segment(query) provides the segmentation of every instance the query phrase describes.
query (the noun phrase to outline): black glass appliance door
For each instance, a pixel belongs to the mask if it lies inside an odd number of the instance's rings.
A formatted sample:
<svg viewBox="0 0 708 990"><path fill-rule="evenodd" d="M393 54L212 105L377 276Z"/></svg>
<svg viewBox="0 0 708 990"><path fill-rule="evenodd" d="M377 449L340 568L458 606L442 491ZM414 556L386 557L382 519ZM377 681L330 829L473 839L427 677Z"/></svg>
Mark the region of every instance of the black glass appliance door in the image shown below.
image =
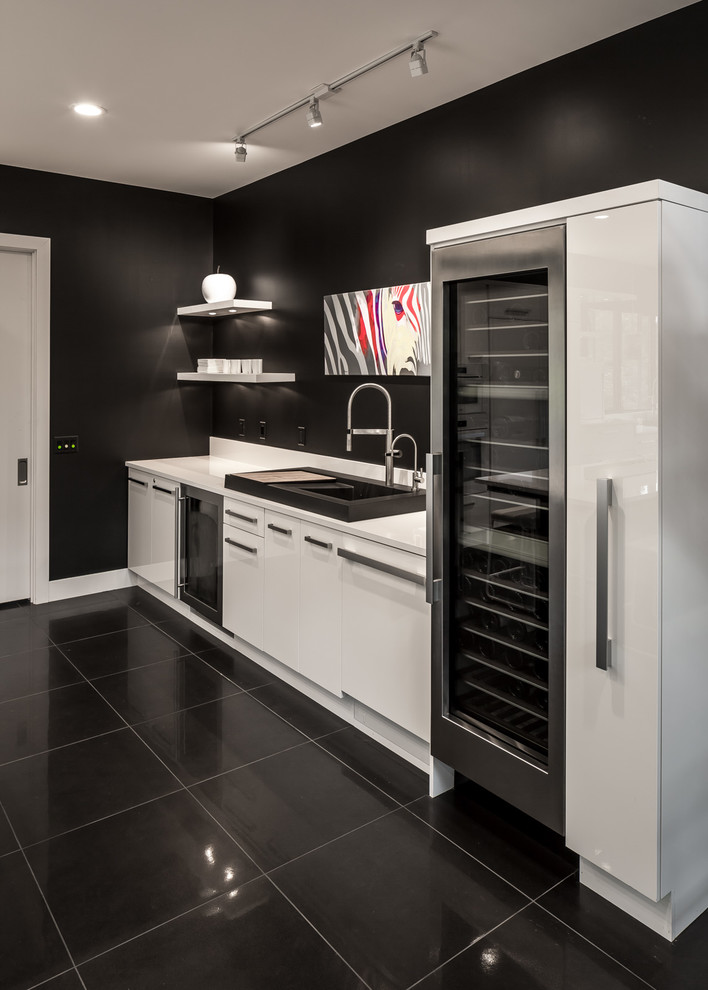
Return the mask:
<svg viewBox="0 0 708 990"><path fill-rule="evenodd" d="M439 599L433 605L432 755L560 833L564 829L565 535L565 231L562 225L501 235L432 249L433 299L432 450L441 453L441 474L433 504L432 574L442 574Z"/></svg>
<svg viewBox="0 0 708 990"><path fill-rule="evenodd" d="M181 501L181 557L180 598L202 615L220 625L222 620L222 547L223 501L222 496L183 485Z"/></svg>

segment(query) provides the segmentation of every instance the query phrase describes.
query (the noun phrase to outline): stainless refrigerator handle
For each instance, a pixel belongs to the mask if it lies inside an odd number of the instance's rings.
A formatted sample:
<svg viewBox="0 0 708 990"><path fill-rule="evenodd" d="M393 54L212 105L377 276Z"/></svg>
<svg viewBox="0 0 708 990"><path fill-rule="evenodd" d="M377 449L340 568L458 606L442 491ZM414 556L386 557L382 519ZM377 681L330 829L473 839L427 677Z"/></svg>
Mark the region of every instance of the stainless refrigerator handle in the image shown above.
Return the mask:
<svg viewBox="0 0 708 990"><path fill-rule="evenodd" d="M426 486L427 490L426 509L426 576L425 583L427 604L433 604L440 600L441 594L441 580L435 576L435 540L436 530L440 530L440 521L437 517L441 507L437 495L442 471L442 453L427 453L426 458Z"/></svg>
<svg viewBox="0 0 708 990"><path fill-rule="evenodd" d="M340 557L369 567L400 578L415 584L422 585L425 583L425 577L376 559L370 558L342 548L338 548L337 553Z"/></svg>
<svg viewBox="0 0 708 990"><path fill-rule="evenodd" d="M596 540L596 668L606 670L611 666L612 656L612 642L608 635L609 557L609 514L613 499L613 483L611 478L597 478Z"/></svg>

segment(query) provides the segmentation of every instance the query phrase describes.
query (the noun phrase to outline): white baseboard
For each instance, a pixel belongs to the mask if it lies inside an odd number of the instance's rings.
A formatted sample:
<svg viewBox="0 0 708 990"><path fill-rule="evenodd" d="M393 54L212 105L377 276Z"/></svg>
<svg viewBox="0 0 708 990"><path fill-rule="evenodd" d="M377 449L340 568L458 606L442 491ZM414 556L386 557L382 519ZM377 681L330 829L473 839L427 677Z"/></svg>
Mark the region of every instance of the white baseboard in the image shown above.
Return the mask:
<svg viewBox="0 0 708 990"><path fill-rule="evenodd" d="M49 582L48 600L52 602L100 592L115 590L132 586L136 583L133 573L126 568L117 570L77 576Z"/></svg>

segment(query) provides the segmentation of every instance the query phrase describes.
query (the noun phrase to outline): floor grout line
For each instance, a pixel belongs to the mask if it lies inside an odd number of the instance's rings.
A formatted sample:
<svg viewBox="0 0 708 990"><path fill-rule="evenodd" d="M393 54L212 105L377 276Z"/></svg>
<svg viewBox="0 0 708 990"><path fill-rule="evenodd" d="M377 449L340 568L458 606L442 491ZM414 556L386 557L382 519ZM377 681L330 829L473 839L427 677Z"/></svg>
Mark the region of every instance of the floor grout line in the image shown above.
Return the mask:
<svg viewBox="0 0 708 990"><path fill-rule="evenodd" d="M117 944L83 960L77 965L84 966L92 962L148 935L187 916L196 912L222 898L228 898L232 891L227 891L216 895L196 905L137 934L132 936ZM267 880L267 876L261 874L233 888L238 891L258 881Z"/></svg>
<svg viewBox="0 0 708 990"><path fill-rule="evenodd" d="M76 973L82 987L87 990L86 986L76 966L76 963L67 943L63 933L57 921L41 886L38 881L35 873L24 849L19 842L19 838L16 832L12 822L4 807L0 802L0 806L15 839L18 844L20 852L39 893L42 900L60 938L72 967ZM54 974L57 976L62 974Z"/></svg>
<svg viewBox="0 0 708 990"><path fill-rule="evenodd" d="M266 877L275 889L291 906L303 919L312 929L317 935L342 961L348 968L361 982L368 990L372 990L372 988L354 968L327 939L312 922L275 882L269 873Z"/></svg>
<svg viewBox="0 0 708 990"><path fill-rule="evenodd" d="M341 840L358 832L367 827L383 820L401 810L400 808L392 808L380 815L322 843L318 846L314 847L267 871L264 871L266 875L270 877L273 873L286 868L292 864Z"/></svg>
<svg viewBox="0 0 708 990"><path fill-rule="evenodd" d="M575 928L567 921L560 917L540 903L534 902L538 908L578 936L586 943L590 945L606 957L612 961L652 990L656 990L655 986L650 983L621 961Z"/></svg>
<svg viewBox="0 0 708 990"><path fill-rule="evenodd" d="M529 902L494 926L488 930L474 938L469 944L446 960L443 963L424 975L414 983L409 986L406 990L413 990L433 974L441 970L450 963L478 943L503 927L514 918L525 911L531 906L533 902Z"/></svg>

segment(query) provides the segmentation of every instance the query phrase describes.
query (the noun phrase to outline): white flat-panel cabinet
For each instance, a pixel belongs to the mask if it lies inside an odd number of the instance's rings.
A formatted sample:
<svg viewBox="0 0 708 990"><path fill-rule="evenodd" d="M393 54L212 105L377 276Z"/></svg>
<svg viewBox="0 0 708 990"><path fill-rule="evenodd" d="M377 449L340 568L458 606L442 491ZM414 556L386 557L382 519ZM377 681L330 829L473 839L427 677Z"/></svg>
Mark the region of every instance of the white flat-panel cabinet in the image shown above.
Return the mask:
<svg viewBox="0 0 708 990"><path fill-rule="evenodd" d="M176 595L177 513L177 496L179 485L166 479L131 469L128 478L128 567L140 576L172 595Z"/></svg>
<svg viewBox="0 0 708 990"><path fill-rule="evenodd" d="M341 679L341 570L342 560L337 551L342 542L338 532L302 521L300 531L299 663L299 672L334 694L342 695Z"/></svg>
<svg viewBox="0 0 708 990"><path fill-rule="evenodd" d="M131 469L128 476L128 543L127 560L128 568L144 578L151 559L151 475Z"/></svg>
<svg viewBox="0 0 708 990"><path fill-rule="evenodd" d="M708 362L708 212L681 203L658 199L567 218L567 777L566 800L567 844L581 855L581 879L672 938L708 906L708 662L708 533L704 505L708 482L708 459L705 454L708 395L704 378ZM609 655L609 669L600 669L605 655Z"/></svg>
<svg viewBox="0 0 708 990"><path fill-rule="evenodd" d="M300 521L294 517L266 510L265 517L265 556L263 649L267 653L293 669L298 669L299 647L300 557Z"/></svg>
<svg viewBox="0 0 708 990"><path fill-rule="evenodd" d="M263 608L265 543L264 538L231 526L224 526L223 567L223 626L228 630L259 649L263 647Z"/></svg>
<svg viewBox="0 0 708 990"><path fill-rule="evenodd" d="M151 581L170 594L176 595L177 511L178 484L158 477L153 477L151 486Z"/></svg>
<svg viewBox="0 0 708 990"><path fill-rule="evenodd" d="M424 589L425 557L361 539L344 536L338 552L342 559L342 690L421 739L429 740L430 724L430 616Z"/></svg>

